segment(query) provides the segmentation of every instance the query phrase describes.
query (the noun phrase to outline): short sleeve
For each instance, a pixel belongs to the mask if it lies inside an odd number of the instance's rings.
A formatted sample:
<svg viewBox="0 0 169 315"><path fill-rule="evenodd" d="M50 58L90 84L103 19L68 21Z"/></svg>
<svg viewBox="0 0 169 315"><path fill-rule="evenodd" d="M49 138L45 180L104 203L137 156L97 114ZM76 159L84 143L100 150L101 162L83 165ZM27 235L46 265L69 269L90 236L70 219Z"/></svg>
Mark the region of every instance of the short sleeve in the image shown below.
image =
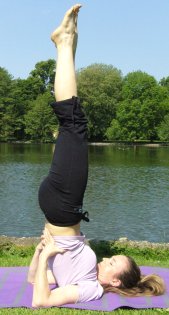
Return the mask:
<svg viewBox="0 0 169 315"><path fill-rule="evenodd" d="M79 297L77 302L85 302L98 299L103 295L103 288L99 283L98 281L81 281L83 282L79 282L78 285Z"/></svg>

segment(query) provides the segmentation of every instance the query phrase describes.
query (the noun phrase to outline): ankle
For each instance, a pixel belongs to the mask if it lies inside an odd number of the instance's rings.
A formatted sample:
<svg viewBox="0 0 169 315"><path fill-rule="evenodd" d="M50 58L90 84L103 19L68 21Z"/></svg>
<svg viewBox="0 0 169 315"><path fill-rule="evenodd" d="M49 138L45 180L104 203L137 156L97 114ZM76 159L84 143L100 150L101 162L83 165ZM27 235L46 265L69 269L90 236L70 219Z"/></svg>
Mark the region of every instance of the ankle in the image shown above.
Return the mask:
<svg viewBox="0 0 169 315"><path fill-rule="evenodd" d="M55 43L58 49L67 49L65 48L73 50L74 44L74 36L75 38L74 34L61 34L63 35L59 37L61 38L57 38L57 41L56 39Z"/></svg>
<svg viewBox="0 0 169 315"><path fill-rule="evenodd" d="M63 53L64 51L64 54L70 54L71 52L71 55L74 51L73 48L73 44L69 42L62 42L56 45L58 53Z"/></svg>
<svg viewBox="0 0 169 315"><path fill-rule="evenodd" d="M54 42L57 47L57 48L59 47L63 47L61 46L65 47L66 46L71 47L73 46L74 38L73 34L62 34L61 36L57 37L55 37L51 36L52 41Z"/></svg>

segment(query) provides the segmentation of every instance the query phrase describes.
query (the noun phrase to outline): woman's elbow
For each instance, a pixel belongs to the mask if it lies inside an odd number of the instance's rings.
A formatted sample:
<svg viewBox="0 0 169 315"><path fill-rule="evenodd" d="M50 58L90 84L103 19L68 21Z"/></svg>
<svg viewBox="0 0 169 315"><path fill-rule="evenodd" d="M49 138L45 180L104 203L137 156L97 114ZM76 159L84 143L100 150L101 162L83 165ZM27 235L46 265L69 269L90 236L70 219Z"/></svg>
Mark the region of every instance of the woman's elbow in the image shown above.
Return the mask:
<svg viewBox="0 0 169 315"><path fill-rule="evenodd" d="M27 282L31 284L34 284L35 280L35 275L30 272L27 274Z"/></svg>
<svg viewBox="0 0 169 315"><path fill-rule="evenodd" d="M34 308L38 308L39 307L33 300L32 302L32 307Z"/></svg>
<svg viewBox="0 0 169 315"><path fill-rule="evenodd" d="M45 307L49 307L51 306L48 298L44 298L43 296L43 298L39 296L37 297L33 297L32 303L32 307L37 308Z"/></svg>
<svg viewBox="0 0 169 315"><path fill-rule="evenodd" d="M30 278L32 277L27 277L27 281L28 283L33 285L34 283L34 279Z"/></svg>
<svg viewBox="0 0 169 315"><path fill-rule="evenodd" d="M39 299L38 300L34 299L33 299L32 303L32 307L34 308L38 308L48 306L46 305L48 304L43 301Z"/></svg>
<svg viewBox="0 0 169 315"><path fill-rule="evenodd" d="M42 303L38 303L32 302L32 306L33 308L37 308L44 307L40 304Z"/></svg>

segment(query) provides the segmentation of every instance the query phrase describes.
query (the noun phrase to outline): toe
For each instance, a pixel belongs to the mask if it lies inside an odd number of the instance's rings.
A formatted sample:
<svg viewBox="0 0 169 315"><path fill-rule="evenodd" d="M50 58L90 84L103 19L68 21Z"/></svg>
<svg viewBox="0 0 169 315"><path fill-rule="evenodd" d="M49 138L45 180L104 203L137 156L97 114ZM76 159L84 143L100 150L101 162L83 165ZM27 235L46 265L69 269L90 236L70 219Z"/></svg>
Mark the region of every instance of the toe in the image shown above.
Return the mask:
<svg viewBox="0 0 169 315"><path fill-rule="evenodd" d="M79 11L82 6L81 4L78 4L73 7L73 12L76 14L78 14Z"/></svg>

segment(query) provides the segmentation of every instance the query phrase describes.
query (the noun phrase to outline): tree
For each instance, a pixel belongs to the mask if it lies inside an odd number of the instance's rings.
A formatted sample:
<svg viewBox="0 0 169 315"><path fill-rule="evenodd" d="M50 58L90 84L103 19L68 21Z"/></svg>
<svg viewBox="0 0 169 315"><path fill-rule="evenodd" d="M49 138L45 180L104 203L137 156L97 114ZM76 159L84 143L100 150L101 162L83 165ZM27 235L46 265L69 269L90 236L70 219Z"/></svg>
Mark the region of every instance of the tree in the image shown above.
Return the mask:
<svg viewBox="0 0 169 315"><path fill-rule="evenodd" d="M83 103L86 113L88 120L88 124L89 136L90 140L103 140L105 137L105 133L106 129L110 126L111 121L115 116L116 110L118 103L121 99L122 77L121 72L112 66L103 64L94 64L78 71L77 75L78 89L78 93Z"/></svg>
<svg viewBox="0 0 169 315"><path fill-rule="evenodd" d="M122 91L122 95L124 100L120 103L117 109L116 117L117 121L114 127L114 120L111 125L107 130L106 134L109 140L113 140L114 139L131 141L138 140L148 140L152 141L158 139L157 130L158 126L163 119L166 114L169 110L168 94L165 88L159 85L153 77L141 71L137 71L128 74L124 79Z"/></svg>
<svg viewBox="0 0 169 315"><path fill-rule="evenodd" d="M12 101L11 92L12 86L12 82L13 78L12 77L8 72L7 70L1 67L0 68L0 138L4 140L8 137L8 128L10 128L11 129L9 116L8 111L9 108ZM6 125L7 122L7 127Z"/></svg>
<svg viewBox="0 0 169 315"><path fill-rule="evenodd" d="M164 118L164 119L159 126L157 131L159 139L162 141L169 141L169 114L167 114Z"/></svg>
<svg viewBox="0 0 169 315"><path fill-rule="evenodd" d="M41 93L43 93L47 90L49 90L53 89L55 73L56 62L52 59L48 59L50 60L38 62L35 66L35 69L30 72L30 78L35 78L41 81Z"/></svg>
<svg viewBox="0 0 169 315"><path fill-rule="evenodd" d="M122 140L123 138L120 125L117 119L113 119L109 127L107 128L106 133L106 135L105 133L107 139L112 140Z"/></svg>
<svg viewBox="0 0 169 315"><path fill-rule="evenodd" d="M164 87L167 87L169 91L169 76L165 78L162 78L160 81L160 85Z"/></svg>
<svg viewBox="0 0 169 315"><path fill-rule="evenodd" d="M57 129L57 120L50 106L50 104L53 100L53 98L48 91L42 95L39 95L36 100L31 102L31 107L32 107L29 111L25 116L25 131L28 137L33 140L45 142L47 141L51 141L53 138L54 131L55 133Z"/></svg>
<svg viewBox="0 0 169 315"><path fill-rule="evenodd" d="M24 120L27 113L31 108L32 101L36 100L38 96L50 90L53 85L54 79L54 75L55 61L50 59L51 60L39 62L35 66L35 68L27 79L18 79L14 80L10 74L4 68L0 68L0 118L0 135L1 139L6 140L23 140L25 137L25 124Z"/></svg>
<svg viewBox="0 0 169 315"><path fill-rule="evenodd" d="M148 98L152 98L153 96L153 88L157 86L157 82L154 77L144 72L140 71L135 71L128 74L124 77L123 83L122 96L124 100L131 100L138 99L141 101L142 101Z"/></svg>
<svg viewBox="0 0 169 315"><path fill-rule="evenodd" d="M9 94L11 87L13 77L12 76L5 68L0 67L0 96L1 102L3 98L4 98Z"/></svg>
<svg viewBox="0 0 169 315"><path fill-rule="evenodd" d="M11 121L13 133L14 134L10 136L14 139L21 140L25 138L25 132L24 127L25 129L24 118L25 114L28 112L31 106L30 103L38 97L41 93L41 84L40 79L31 77L26 78L28 79L18 79L13 81L11 93L12 101L10 107L10 111L9 115L11 116Z"/></svg>

